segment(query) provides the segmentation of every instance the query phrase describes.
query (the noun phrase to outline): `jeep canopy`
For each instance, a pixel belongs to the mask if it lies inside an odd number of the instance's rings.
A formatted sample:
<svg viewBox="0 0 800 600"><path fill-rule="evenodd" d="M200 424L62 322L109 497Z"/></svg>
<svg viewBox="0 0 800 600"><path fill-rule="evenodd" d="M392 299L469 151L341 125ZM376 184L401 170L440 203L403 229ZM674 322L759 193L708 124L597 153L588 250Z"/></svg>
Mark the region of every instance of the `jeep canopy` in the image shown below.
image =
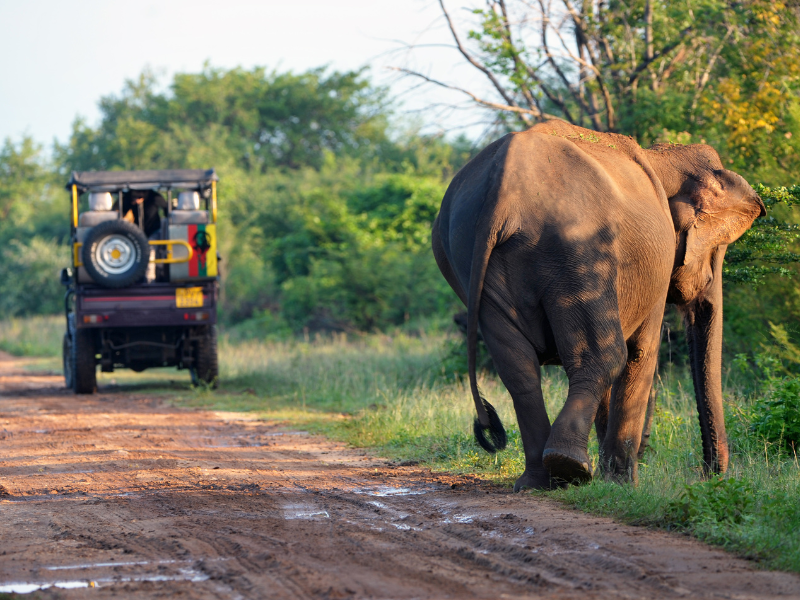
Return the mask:
<svg viewBox="0 0 800 600"><path fill-rule="evenodd" d="M79 172L73 171L70 179L66 186L69 191L74 184L80 194L89 191L96 192L108 192L134 190L147 190L163 188L174 189L194 189L201 191L212 187L212 182L219 181L214 169L180 169L176 170L107 171L93 171Z"/></svg>

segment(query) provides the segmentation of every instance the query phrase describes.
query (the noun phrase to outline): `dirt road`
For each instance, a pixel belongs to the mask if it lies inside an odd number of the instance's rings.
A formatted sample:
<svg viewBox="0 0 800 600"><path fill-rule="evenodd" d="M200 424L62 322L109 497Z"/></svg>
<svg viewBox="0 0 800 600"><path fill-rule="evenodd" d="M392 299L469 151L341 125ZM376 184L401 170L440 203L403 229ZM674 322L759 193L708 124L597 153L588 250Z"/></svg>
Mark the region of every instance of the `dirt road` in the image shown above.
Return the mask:
<svg viewBox="0 0 800 600"><path fill-rule="evenodd" d="M22 372L8 355L0 355L0 592L37 592L37 597L322 598L800 598L800 576L754 571L748 563L684 537L619 525L609 520L588 516L530 495L516 495L469 478L435 475L416 467L395 466L302 432L283 432L274 425L234 414L172 408L146 394L102 391L93 397L77 397L63 390L60 377Z"/></svg>

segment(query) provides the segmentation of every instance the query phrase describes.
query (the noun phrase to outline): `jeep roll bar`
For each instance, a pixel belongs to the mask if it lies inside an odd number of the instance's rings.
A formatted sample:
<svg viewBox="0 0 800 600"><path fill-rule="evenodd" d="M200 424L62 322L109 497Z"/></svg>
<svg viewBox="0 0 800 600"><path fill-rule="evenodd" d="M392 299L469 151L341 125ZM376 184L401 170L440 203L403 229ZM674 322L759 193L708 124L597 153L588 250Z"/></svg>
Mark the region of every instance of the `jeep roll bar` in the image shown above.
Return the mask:
<svg viewBox="0 0 800 600"><path fill-rule="evenodd" d="M166 189L170 195L173 189L197 190L206 200L212 223L217 222L217 201L216 186L218 179L214 169L175 169L171 170L121 171L88 171L80 172L74 171L65 187L72 194L72 230L78 227L78 196L86 192L115 192L120 193L132 190L151 190Z"/></svg>

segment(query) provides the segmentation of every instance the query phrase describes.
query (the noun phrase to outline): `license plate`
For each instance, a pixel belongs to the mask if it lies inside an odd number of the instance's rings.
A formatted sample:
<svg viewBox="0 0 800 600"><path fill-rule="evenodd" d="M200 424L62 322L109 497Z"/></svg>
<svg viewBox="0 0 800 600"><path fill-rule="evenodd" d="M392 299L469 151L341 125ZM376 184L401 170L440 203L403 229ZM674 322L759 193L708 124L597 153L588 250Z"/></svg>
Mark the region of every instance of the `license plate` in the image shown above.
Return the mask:
<svg viewBox="0 0 800 600"><path fill-rule="evenodd" d="M203 295L201 287L191 287L189 288L180 288L176 289L176 307L179 308L203 307Z"/></svg>

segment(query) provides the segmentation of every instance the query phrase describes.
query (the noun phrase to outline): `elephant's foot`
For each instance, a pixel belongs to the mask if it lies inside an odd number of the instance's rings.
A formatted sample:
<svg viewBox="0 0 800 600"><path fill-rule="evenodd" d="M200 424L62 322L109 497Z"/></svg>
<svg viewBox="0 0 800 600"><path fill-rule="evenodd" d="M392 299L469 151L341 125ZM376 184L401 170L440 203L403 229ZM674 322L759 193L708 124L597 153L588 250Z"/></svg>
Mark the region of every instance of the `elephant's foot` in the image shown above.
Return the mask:
<svg viewBox="0 0 800 600"><path fill-rule="evenodd" d="M557 482L552 481L549 471L543 467L536 469L526 469L524 473L518 478L514 486L514 492L519 492L525 489L540 490L550 490L558 487Z"/></svg>
<svg viewBox="0 0 800 600"><path fill-rule="evenodd" d="M638 481L638 462L635 457L627 456L620 458L612 455L609 459L605 460L603 464L603 474L605 479L617 483L631 483L636 485Z"/></svg>
<svg viewBox="0 0 800 600"><path fill-rule="evenodd" d="M544 465L548 470L552 478L558 480L568 483L575 484L581 484L590 482L593 476L591 462L588 456L584 453L580 456L576 457L573 453L550 448L544 451L542 460Z"/></svg>

